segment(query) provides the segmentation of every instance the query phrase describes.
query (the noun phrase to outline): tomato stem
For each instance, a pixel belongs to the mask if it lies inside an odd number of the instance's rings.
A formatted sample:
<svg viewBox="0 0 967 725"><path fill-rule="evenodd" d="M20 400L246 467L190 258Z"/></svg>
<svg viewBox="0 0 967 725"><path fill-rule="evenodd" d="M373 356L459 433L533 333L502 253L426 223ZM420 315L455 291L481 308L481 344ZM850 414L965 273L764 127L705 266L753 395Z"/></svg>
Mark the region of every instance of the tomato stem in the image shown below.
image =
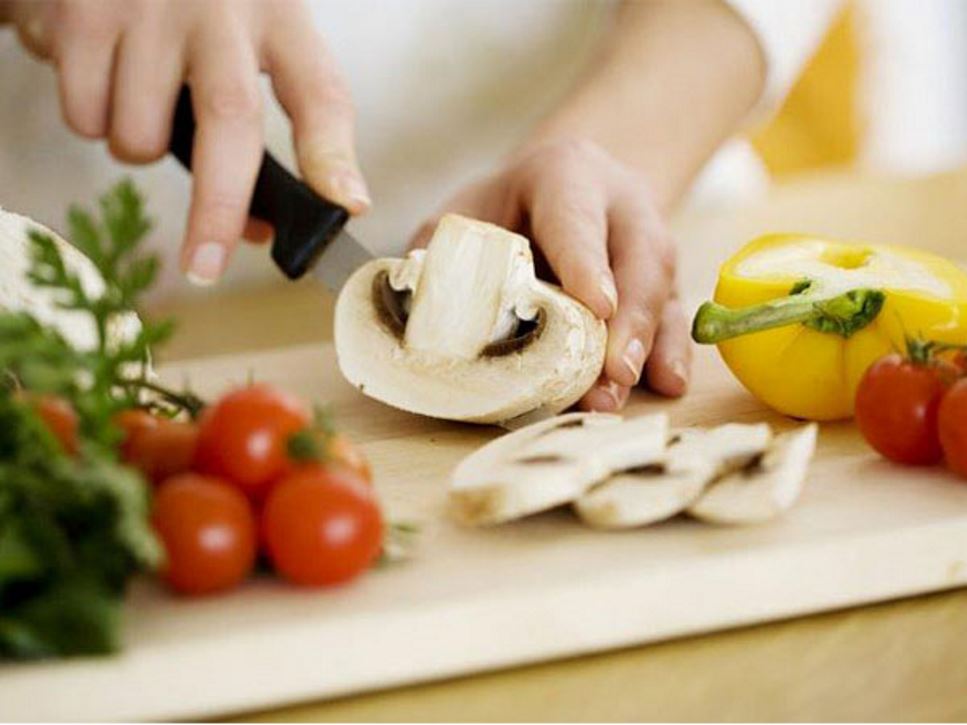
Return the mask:
<svg viewBox="0 0 967 725"><path fill-rule="evenodd" d="M160 396L162 400L175 406L179 409L187 412L192 419L196 419L205 406L205 401L190 391L177 392L157 383L149 381L143 378L124 380L122 384L125 387L148 391Z"/></svg>
<svg viewBox="0 0 967 725"><path fill-rule="evenodd" d="M388 522L384 530L383 548L380 556L376 563L377 568L381 568L411 558L414 554L418 544L418 539L421 529L419 525L413 522L406 521Z"/></svg>
<svg viewBox="0 0 967 725"><path fill-rule="evenodd" d="M739 336L795 324L804 324L817 330L847 338L872 322L879 313L885 300L885 293L875 289L856 289L830 297L820 297L806 293L809 287L796 286L804 293L796 293L761 304L739 308L728 308L713 302L706 302L699 308L693 323L692 336L695 341L704 344L713 344Z"/></svg>
<svg viewBox="0 0 967 725"><path fill-rule="evenodd" d="M318 461L323 458L323 448L319 443L315 430L310 427L296 432L289 437L287 443L287 452L290 458L300 462L313 462Z"/></svg>
<svg viewBox="0 0 967 725"><path fill-rule="evenodd" d="M967 345L924 340L918 337L907 337L906 342L906 347L907 357L916 364L926 365L932 363L937 355L952 351L963 352L967 351Z"/></svg>

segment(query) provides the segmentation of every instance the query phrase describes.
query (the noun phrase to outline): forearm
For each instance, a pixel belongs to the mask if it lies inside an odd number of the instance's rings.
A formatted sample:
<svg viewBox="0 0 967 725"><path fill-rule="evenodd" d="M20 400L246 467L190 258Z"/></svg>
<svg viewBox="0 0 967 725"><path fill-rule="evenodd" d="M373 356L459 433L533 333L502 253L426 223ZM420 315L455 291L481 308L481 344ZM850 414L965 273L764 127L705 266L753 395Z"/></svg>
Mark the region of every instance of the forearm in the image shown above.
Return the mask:
<svg viewBox="0 0 967 725"><path fill-rule="evenodd" d="M661 208L671 208L715 149L738 128L761 93L766 69L755 38L744 22L719 0L627 0L619 10L613 26L588 71L562 104L536 128L527 145L564 137L586 138L597 143L618 159L642 171L648 177Z"/></svg>

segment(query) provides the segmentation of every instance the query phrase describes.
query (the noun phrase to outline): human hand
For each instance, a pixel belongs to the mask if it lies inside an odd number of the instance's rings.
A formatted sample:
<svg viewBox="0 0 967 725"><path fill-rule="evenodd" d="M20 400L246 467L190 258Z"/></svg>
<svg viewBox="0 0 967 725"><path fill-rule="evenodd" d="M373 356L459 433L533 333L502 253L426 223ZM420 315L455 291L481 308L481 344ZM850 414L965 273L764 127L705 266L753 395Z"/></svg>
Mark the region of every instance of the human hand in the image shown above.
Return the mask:
<svg viewBox="0 0 967 725"><path fill-rule="evenodd" d="M580 402L583 409L613 412L623 407L633 386L644 376L651 390L670 396L681 396L687 388L691 353L686 317L674 291L675 247L648 190L647 180L588 141L556 140L531 147L514 156L504 168L461 191L416 232L410 246L425 246L443 213L455 212L497 224L529 237L565 290L588 306L600 318L608 321L609 337L603 375Z"/></svg>
<svg viewBox="0 0 967 725"><path fill-rule="evenodd" d="M271 233L264 223L248 220L247 212L263 150L259 72L269 74L276 95L292 122L298 164L303 177L318 193L357 214L366 210L371 202L354 151L354 114L350 96L303 3L287 0L0 0L0 17L14 23L23 43L32 53L53 63L58 77L61 107L67 124L82 137L107 140L110 151L118 160L145 164L161 158L167 150L174 107L181 84L190 83L197 125L194 149L192 202L181 256L183 269L194 282L211 283L219 279L240 236L266 240Z"/></svg>

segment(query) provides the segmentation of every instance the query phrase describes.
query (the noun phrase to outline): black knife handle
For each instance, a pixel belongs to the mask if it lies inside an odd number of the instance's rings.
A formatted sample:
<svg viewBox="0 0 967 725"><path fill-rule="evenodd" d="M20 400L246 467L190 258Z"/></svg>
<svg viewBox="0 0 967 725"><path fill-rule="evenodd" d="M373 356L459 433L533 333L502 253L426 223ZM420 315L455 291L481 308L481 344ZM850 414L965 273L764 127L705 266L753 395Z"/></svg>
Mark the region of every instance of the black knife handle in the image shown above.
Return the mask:
<svg viewBox="0 0 967 725"><path fill-rule="evenodd" d="M347 209L322 198L282 166L267 150L263 155L250 206L250 215L269 223L274 229L274 240L271 251L272 259L288 278L296 279L304 275L350 218ZM189 87L184 86L179 95L175 111L169 151L190 171L195 131L195 121Z"/></svg>

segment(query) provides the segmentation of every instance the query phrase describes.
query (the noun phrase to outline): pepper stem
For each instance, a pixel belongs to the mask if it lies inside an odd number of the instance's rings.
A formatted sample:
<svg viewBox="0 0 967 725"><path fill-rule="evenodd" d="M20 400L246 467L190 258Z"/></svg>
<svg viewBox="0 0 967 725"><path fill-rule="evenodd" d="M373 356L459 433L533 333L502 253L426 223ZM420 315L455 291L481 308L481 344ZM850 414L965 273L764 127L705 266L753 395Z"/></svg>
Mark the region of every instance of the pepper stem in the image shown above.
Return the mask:
<svg viewBox="0 0 967 725"><path fill-rule="evenodd" d="M847 338L872 322L879 313L885 300L885 294L879 289L856 289L830 297L819 297L807 294L793 294L758 305L739 308L728 308L713 302L706 302L699 309L693 322L692 336L695 341L704 344L713 344L739 336L795 324L804 324L817 330Z"/></svg>

